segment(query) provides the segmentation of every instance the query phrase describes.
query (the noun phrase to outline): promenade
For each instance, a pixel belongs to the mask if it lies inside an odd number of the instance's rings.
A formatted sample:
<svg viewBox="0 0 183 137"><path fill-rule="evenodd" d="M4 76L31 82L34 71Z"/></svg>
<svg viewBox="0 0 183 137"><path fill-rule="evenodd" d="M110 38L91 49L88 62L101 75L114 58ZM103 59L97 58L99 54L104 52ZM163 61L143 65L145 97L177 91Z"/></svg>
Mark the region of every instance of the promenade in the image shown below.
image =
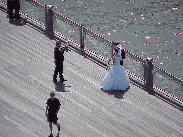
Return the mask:
<svg viewBox="0 0 183 137"><path fill-rule="evenodd" d="M62 105L58 114L59 119L58 121L61 125L61 129L60 136L65 137L153 137L157 136L164 137L183 137L183 115L182 110L160 97L149 94L139 86L133 85L131 82L129 90L123 93L121 92L106 92L101 90L100 83L107 72L106 69L98 65L91 60L85 58L71 47L70 46L71 51L65 53L64 70L64 78L67 79L65 86L60 83L55 85L52 81L54 66L53 50L55 46L56 39L51 39L45 35L44 31L34 26L33 24L26 21L21 22L9 21L9 18L6 18L6 12L0 9L0 96L0 137L47 137L49 134L49 127L45 115L46 102L49 97L49 93L52 91L56 91L56 96L60 101ZM54 125L53 135L56 136L57 131Z"/></svg>

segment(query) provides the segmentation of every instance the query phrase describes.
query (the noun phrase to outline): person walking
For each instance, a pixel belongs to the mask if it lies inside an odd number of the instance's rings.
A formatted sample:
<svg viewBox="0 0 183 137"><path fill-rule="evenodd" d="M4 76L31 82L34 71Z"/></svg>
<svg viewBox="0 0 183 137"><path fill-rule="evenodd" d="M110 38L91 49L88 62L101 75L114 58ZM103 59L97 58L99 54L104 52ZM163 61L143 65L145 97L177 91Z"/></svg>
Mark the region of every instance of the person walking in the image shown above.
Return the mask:
<svg viewBox="0 0 183 137"><path fill-rule="evenodd" d="M12 19L19 20L20 18L19 9L20 11L20 1L18 0L7 0L7 6L8 12L10 19ZM13 9L15 9L15 15L13 15Z"/></svg>
<svg viewBox="0 0 183 137"><path fill-rule="evenodd" d="M65 47L61 47L61 42L59 41L56 42L56 47L54 49L54 54L55 64L55 68L53 76L53 82L57 82L57 76L59 72L59 77L61 82L67 81L65 79L64 81L63 74L63 67L64 55L64 51L67 51L67 48Z"/></svg>
<svg viewBox="0 0 183 137"><path fill-rule="evenodd" d="M53 137L52 130L52 123L57 126L58 130L58 134L59 136L60 128L60 124L57 123L58 117L57 119L57 114L60 108L60 104L61 105L59 101L59 99L55 98L55 93L53 92L51 92L50 95L51 98L48 99L46 103L47 104L46 108L46 112L45 112L47 119L48 123L49 121L50 132L51 132L49 137Z"/></svg>

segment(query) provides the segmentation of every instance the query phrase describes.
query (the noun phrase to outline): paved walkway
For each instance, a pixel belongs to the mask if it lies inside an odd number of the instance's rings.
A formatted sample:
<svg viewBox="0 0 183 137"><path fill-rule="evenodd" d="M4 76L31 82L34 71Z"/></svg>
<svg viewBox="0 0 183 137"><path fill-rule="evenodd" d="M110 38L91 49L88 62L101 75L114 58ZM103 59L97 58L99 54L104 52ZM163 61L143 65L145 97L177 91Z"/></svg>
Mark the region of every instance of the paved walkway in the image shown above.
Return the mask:
<svg viewBox="0 0 183 137"><path fill-rule="evenodd" d="M55 40L51 40L43 33L27 22L17 23L13 22L9 22L5 12L0 11L0 82L0 136L5 137L13 137L17 136L21 137L45 137L49 135L49 128L46 120L45 113L46 100L49 98L49 92L57 90L56 97L59 98L62 104L58 115L59 119L58 121L61 125L61 132L60 136L65 137L127 137L132 136L147 137L162 136L166 137L171 136L183 136L183 115L182 111L173 106L166 101L149 94L141 88L130 83L130 88L126 93L118 92L105 92L100 89L100 82L107 72L107 70L103 68L72 50L65 54L64 69L64 76L67 80L64 88L62 84L52 84L52 77L54 68L53 51L55 44ZM56 127L54 127L54 136L56 136Z"/></svg>

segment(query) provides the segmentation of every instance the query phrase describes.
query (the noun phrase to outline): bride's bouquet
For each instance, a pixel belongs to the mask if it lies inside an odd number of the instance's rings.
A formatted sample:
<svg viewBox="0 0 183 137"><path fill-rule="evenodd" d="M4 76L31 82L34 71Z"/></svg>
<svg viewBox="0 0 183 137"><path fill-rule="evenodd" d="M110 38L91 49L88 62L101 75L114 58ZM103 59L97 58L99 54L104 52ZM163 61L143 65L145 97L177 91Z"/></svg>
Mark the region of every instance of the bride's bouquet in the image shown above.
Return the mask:
<svg viewBox="0 0 183 137"><path fill-rule="evenodd" d="M111 66L113 65L113 58L109 58L108 61L108 65Z"/></svg>

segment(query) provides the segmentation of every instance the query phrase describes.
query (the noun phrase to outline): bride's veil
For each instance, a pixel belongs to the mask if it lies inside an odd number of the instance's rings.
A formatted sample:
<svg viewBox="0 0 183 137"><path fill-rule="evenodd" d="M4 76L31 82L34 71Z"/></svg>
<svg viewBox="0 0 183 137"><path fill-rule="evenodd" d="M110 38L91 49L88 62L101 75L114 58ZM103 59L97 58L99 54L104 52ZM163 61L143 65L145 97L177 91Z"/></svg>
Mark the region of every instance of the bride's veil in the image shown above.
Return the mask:
<svg viewBox="0 0 183 137"><path fill-rule="evenodd" d="M120 54L121 56L121 51L122 47L119 43L117 46L119 56Z"/></svg>

